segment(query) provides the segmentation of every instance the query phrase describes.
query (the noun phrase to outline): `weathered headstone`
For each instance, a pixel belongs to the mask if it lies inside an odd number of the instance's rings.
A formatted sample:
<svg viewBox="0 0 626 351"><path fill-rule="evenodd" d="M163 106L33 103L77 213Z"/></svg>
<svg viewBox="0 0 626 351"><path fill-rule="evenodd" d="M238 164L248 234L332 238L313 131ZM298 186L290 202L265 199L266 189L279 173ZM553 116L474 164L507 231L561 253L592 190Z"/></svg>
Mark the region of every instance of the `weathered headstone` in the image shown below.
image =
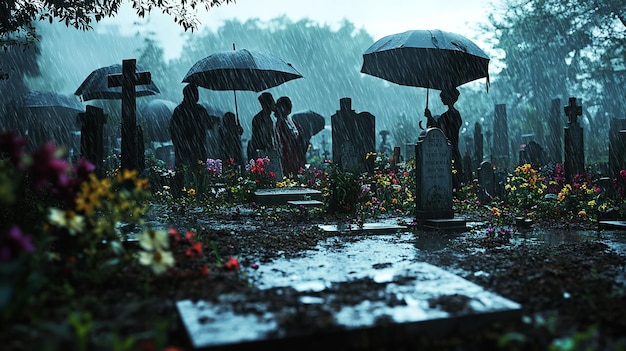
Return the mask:
<svg viewBox="0 0 626 351"><path fill-rule="evenodd" d="M107 122L107 117L102 108L100 108L87 104L85 113L79 113L78 118L81 126L80 153L97 168L95 170L97 177L102 177L104 174L104 149L103 126Z"/></svg>
<svg viewBox="0 0 626 351"><path fill-rule="evenodd" d="M399 146L395 146L393 150L393 153L391 158L390 167L393 171L397 170L397 166L401 161L401 149Z"/></svg>
<svg viewBox="0 0 626 351"><path fill-rule="evenodd" d="M451 153L451 146L442 130L438 128L430 128L423 132L420 136L415 148L416 162L416 217L419 219L450 219L454 217L453 208L453 195L452 176Z"/></svg>
<svg viewBox="0 0 626 351"><path fill-rule="evenodd" d="M340 101L340 109L335 114L331 116L332 130L332 146L333 162L343 169L349 170L368 171L370 167L366 159L368 153L376 151L375 116L368 112L363 112L357 113L353 110L350 98L342 98Z"/></svg>
<svg viewBox="0 0 626 351"><path fill-rule="evenodd" d="M620 131L626 130L626 119L614 119L616 118L610 120L609 139L609 172L608 176L612 178L620 178L620 170L626 169L626 134Z"/></svg>
<svg viewBox="0 0 626 351"><path fill-rule="evenodd" d="M122 69L122 74L108 75L108 87L115 87L121 86L122 96L121 106L122 104L121 143L121 167L125 169L138 170L143 162L144 155L138 154L143 144L143 140L138 140L137 124L136 117L136 85L151 84L151 76L150 72L136 72L136 59L123 60Z"/></svg>
<svg viewBox="0 0 626 351"><path fill-rule="evenodd" d="M546 164L546 157L544 149L542 146L533 140L531 140L520 150L519 155L519 164L524 164L529 163L536 167L540 167Z"/></svg>
<svg viewBox="0 0 626 351"><path fill-rule="evenodd" d="M577 118L582 115L582 106L576 104L576 97L569 97L569 105L564 107L565 114L568 118L568 123L564 131L564 144L565 156L564 168L566 180L572 180L576 174L584 174L584 153L583 130L579 124Z"/></svg>
<svg viewBox="0 0 626 351"><path fill-rule="evenodd" d="M547 139L547 161L553 163L562 163L562 132L561 115L560 111L561 105L560 99L553 99L552 102L548 124L549 131L550 135Z"/></svg>
<svg viewBox="0 0 626 351"><path fill-rule="evenodd" d="M496 180L494 170L492 164L487 161L483 161L478 169L478 180L479 184L478 193L478 198L481 204L487 204L491 202L496 195Z"/></svg>
<svg viewBox="0 0 626 351"><path fill-rule="evenodd" d="M492 155L492 163L499 169L508 169L510 161L509 136L507 117L506 104L496 104L495 106L493 126Z"/></svg>
<svg viewBox="0 0 626 351"><path fill-rule="evenodd" d="M484 155L484 141L482 131L482 127L480 123L476 122L474 126L474 146L473 161L474 167L471 169L476 169L480 166L483 161Z"/></svg>

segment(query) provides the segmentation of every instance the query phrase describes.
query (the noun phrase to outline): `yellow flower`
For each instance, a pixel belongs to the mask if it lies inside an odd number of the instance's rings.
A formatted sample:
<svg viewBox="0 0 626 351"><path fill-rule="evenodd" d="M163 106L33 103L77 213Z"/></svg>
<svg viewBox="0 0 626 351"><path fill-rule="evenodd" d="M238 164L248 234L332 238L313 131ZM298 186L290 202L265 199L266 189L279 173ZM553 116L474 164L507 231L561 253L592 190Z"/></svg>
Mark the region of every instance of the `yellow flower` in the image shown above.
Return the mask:
<svg viewBox="0 0 626 351"><path fill-rule="evenodd" d="M52 224L59 227L65 228L69 231L70 235L75 235L84 231L85 225L84 217L76 214L73 211L69 210L66 211L55 208L49 208L48 220Z"/></svg>
<svg viewBox="0 0 626 351"><path fill-rule="evenodd" d="M174 267L175 261L172 253L158 249L150 252L143 251L139 253L139 263L145 266L150 266L155 274L160 274L165 272L169 267Z"/></svg>
<svg viewBox="0 0 626 351"><path fill-rule="evenodd" d="M590 200L587 204L587 205L592 207L596 205L596 201L594 200Z"/></svg>
<svg viewBox="0 0 626 351"><path fill-rule="evenodd" d="M585 217L587 215L586 212L587 211L582 210L578 212L578 215L582 217Z"/></svg>
<svg viewBox="0 0 626 351"><path fill-rule="evenodd" d="M500 217L501 213L500 209L496 207L492 207L491 210L492 214L496 217Z"/></svg>
<svg viewBox="0 0 626 351"><path fill-rule="evenodd" d="M192 188L188 190L187 193L190 196L195 196L196 192L195 189Z"/></svg>
<svg viewBox="0 0 626 351"><path fill-rule="evenodd" d="M119 171L116 175L116 181L119 185L123 183L127 180L134 180L138 173L138 171L137 170L133 170L123 169L121 173Z"/></svg>
<svg viewBox="0 0 626 351"><path fill-rule="evenodd" d="M397 198L393 198L392 200L392 204L396 205L398 202Z"/></svg>
<svg viewBox="0 0 626 351"><path fill-rule="evenodd" d="M557 195L558 202L559 200L560 202L564 200L566 193L562 192L558 192L560 193Z"/></svg>

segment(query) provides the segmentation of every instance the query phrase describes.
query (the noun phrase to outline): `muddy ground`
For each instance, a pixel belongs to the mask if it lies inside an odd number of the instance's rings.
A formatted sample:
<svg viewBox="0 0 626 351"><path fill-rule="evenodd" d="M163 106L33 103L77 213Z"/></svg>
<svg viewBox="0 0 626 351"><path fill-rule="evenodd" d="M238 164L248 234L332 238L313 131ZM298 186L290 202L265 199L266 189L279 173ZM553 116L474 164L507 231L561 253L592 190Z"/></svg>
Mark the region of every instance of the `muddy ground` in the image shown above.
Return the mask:
<svg viewBox="0 0 626 351"><path fill-rule="evenodd" d="M581 228L598 235L559 243L525 240L523 231L514 230L510 238L486 238L482 228L459 233L446 233L413 229L413 234L420 245L432 241L433 245L419 251L419 259L448 270L522 305L521 317L442 335L438 331L410 332L392 326L390 321L378 320L376 328L364 333L347 333L338 328L328 313L311 305L306 308L299 307L299 292L290 289L264 290L255 289L246 272L277 257L297 257L334 234L312 229L312 224L345 221L341 218L267 209L228 209L208 214L201 211L183 211L166 207L153 209L153 223L171 226L181 230L197 230L205 244L205 255L211 260L233 256L238 257L243 270L238 273L214 270L206 277L157 278L148 285L138 273L125 272L103 285L79 287L72 300L47 295L44 319L50 322L38 325L18 324L7 326L0 334L0 350L80 349L72 328L62 322L72 310L90 311L93 323L85 349L111 350L113 345L127 344L138 350L163 350L167 345L190 351L189 339L176 311L175 302L184 299L216 301L227 293L243 293L249 302L269 300L274 311L290 311L279 318L280 325L294 337L261 345L238 345L230 349L256 349L260 346L269 349L345 349L410 350L417 349L480 350L493 349L548 350L552 345L566 349L612 350L626 347L626 323L625 256L604 243L602 232L593 225ZM361 279L334 286L338 305L375 298L376 284L369 279ZM460 298L432 302L453 313L463 314L466 302ZM534 231L559 226L552 223L533 223ZM359 240L359 236L349 236L344 240Z"/></svg>

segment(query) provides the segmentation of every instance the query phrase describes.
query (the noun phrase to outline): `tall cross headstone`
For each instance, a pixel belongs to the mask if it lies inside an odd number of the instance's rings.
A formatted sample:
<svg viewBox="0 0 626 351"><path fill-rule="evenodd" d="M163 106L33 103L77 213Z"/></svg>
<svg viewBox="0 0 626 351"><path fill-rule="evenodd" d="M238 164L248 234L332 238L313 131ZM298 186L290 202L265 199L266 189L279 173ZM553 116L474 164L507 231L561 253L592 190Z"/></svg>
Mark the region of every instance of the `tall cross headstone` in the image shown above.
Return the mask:
<svg viewBox="0 0 626 351"><path fill-rule="evenodd" d="M561 106L561 102L558 98L552 100L552 103L549 116L548 125L550 136L547 140L547 161L554 163L562 163L562 136L561 111L560 113Z"/></svg>
<svg viewBox="0 0 626 351"><path fill-rule="evenodd" d="M496 104L494 114L493 129L492 152L491 151L492 160L492 164L496 166L499 169L508 169L510 160L509 137L506 106L505 104Z"/></svg>
<svg viewBox="0 0 626 351"><path fill-rule="evenodd" d="M566 180L572 180L576 174L584 174L584 153L583 130L578 121L578 117L582 115L582 105L577 105L575 97L570 97L568 105L564 107L565 114L568 118L568 123L564 130L564 145L565 157L564 168Z"/></svg>
<svg viewBox="0 0 626 351"><path fill-rule="evenodd" d="M438 128L429 128L421 134L415 147L416 163L416 194L415 198L416 206L416 217L421 220L424 219L450 219L454 217L453 204L452 168L451 155L451 146L442 130Z"/></svg>
<svg viewBox="0 0 626 351"><path fill-rule="evenodd" d="M136 72L136 59L123 60L122 69L122 74L108 75L108 87L115 87L121 86L122 95L121 134L121 167L125 169L134 170L139 170L143 155L138 154L142 145L139 145L137 129L136 112L136 85L151 84L151 72Z"/></svg>

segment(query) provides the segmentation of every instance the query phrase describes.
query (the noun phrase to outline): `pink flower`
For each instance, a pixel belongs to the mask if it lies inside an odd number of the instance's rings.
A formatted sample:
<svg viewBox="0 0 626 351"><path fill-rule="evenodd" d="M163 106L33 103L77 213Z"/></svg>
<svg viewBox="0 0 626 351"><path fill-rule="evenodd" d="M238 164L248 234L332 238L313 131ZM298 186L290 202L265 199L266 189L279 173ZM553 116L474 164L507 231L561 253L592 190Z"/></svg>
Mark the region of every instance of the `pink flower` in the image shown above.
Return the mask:
<svg viewBox="0 0 626 351"><path fill-rule="evenodd" d="M69 180L66 174L69 168L69 164L65 161L56 157L56 148L53 142L49 142L42 145L32 153L33 162L31 169L33 180L33 188L38 189L49 184L51 184L56 187L61 186L61 187L66 186Z"/></svg>
<svg viewBox="0 0 626 351"><path fill-rule="evenodd" d="M18 226L14 225L9 231L0 233L0 260L5 262L13 260L23 252L29 253L34 251L35 249L30 236L22 232Z"/></svg>

